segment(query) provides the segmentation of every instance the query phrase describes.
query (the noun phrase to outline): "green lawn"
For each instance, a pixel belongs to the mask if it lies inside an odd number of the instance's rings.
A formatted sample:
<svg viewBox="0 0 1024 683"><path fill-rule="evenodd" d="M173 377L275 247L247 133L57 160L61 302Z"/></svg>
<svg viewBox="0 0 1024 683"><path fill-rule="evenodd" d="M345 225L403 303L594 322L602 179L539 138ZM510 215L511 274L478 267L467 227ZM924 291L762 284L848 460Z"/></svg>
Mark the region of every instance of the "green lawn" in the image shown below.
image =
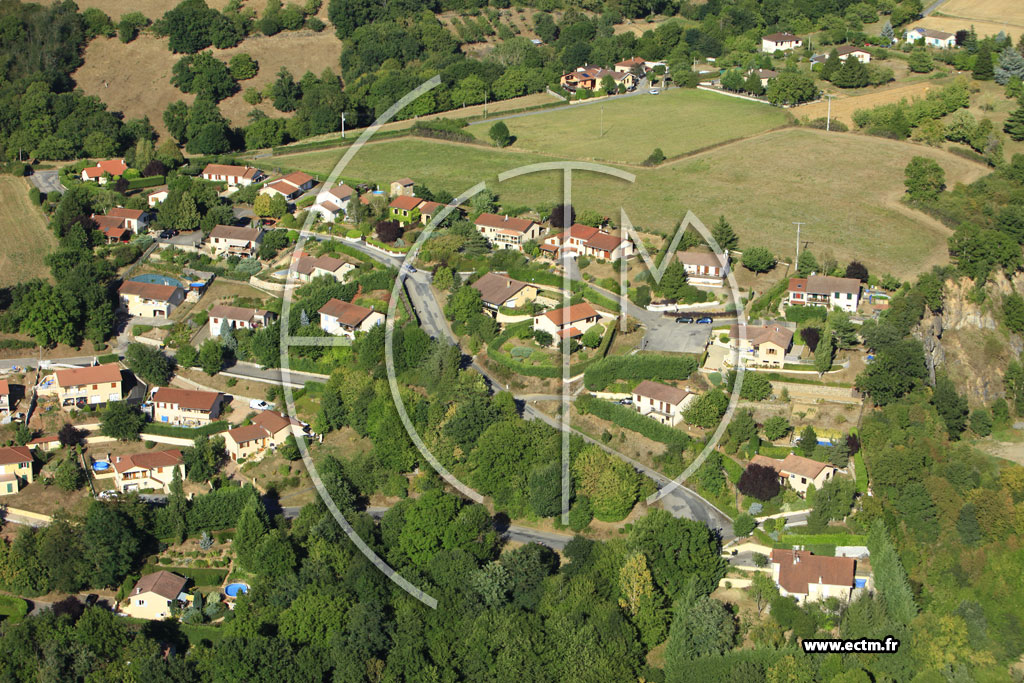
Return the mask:
<svg viewBox="0 0 1024 683"><path fill-rule="evenodd" d="M701 153L655 169L630 169L638 175L635 184L590 172L575 172L573 185L577 210L592 209L617 218L622 206L635 226L656 232L670 232L690 209L708 225L723 213L740 238L740 248L760 244L781 255L790 255L795 243L794 219L804 221L802 238L818 257L830 253L842 263L857 258L875 272L897 274L904 279L948 260L946 241L948 229L900 205L905 166L914 155L935 158L945 170L947 186L974 179L988 171L979 165L944 151L887 139L798 128L789 128ZM387 187L391 180L407 176L435 190L444 189L458 195L482 180L506 205L531 206L562 201L562 171L546 171L498 183L497 173L552 158L515 149L505 150L411 138L369 144L352 159L342 176ZM342 154L337 150L325 150L273 158L274 167L325 173L330 171Z"/></svg>
<svg viewBox="0 0 1024 683"><path fill-rule="evenodd" d="M767 105L693 89L678 88L667 91L658 96L643 95L611 98L599 103L576 105L567 109L505 120L514 140L513 149L607 162L638 164L644 161L656 147L670 158L727 141L745 137L787 124L792 119L785 110ZM482 140L489 141L488 132L493 123L483 122L468 127L467 131Z"/></svg>

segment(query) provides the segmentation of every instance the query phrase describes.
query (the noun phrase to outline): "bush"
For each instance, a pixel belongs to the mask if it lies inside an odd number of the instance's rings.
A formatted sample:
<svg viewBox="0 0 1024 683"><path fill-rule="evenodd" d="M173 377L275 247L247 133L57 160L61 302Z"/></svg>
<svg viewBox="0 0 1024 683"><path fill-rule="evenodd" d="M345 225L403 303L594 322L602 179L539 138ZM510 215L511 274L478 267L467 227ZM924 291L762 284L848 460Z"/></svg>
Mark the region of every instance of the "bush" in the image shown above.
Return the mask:
<svg viewBox="0 0 1024 683"><path fill-rule="evenodd" d="M759 465L748 465L737 485L740 492L763 501L767 501L775 497L780 492L780 484L778 475L773 468Z"/></svg>
<svg viewBox="0 0 1024 683"><path fill-rule="evenodd" d="M651 439L676 448L685 448L690 442L689 436L684 432L658 422L651 418L642 415L631 408L593 397L588 394L581 394L575 401L576 408L582 414L593 414L614 424L639 433Z"/></svg>
<svg viewBox="0 0 1024 683"><path fill-rule="evenodd" d="M602 391L614 382L624 380L684 380L697 370L698 360L691 356L664 356L638 354L630 356L615 356L603 359L590 366L585 372L584 383L589 391Z"/></svg>
<svg viewBox="0 0 1024 683"><path fill-rule="evenodd" d="M736 517L733 523L733 531L737 537L742 537L747 536L753 532L757 524L755 519L749 513L742 513Z"/></svg>
<svg viewBox="0 0 1024 683"><path fill-rule="evenodd" d="M660 148L655 148L649 156L643 163L644 166L655 166L664 162L666 158L663 152Z"/></svg>

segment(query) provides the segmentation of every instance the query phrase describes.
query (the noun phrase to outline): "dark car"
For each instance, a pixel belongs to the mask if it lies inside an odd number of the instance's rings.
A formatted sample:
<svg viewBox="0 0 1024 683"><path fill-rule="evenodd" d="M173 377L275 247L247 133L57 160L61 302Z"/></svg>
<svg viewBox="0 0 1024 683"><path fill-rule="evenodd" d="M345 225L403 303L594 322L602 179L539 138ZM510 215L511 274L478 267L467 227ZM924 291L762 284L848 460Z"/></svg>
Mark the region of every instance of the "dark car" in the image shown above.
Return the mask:
<svg viewBox="0 0 1024 683"><path fill-rule="evenodd" d="M164 239L168 239L172 237L173 235L171 230L164 230L159 234L159 238Z"/></svg>
<svg viewBox="0 0 1024 683"><path fill-rule="evenodd" d="M633 403L632 399L630 398L625 398L618 401L619 405L632 405Z"/></svg>
<svg viewBox="0 0 1024 683"><path fill-rule="evenodd" d="M714 320L710 317L703 317L696 320L697 324L712 324Z"/></svg>
<svg viewBox="0 0 1024 683"><path fill-rule="evenodd" d="M687 316L683 316L681 317L677 317L675 320L676 323L693 323L695 318Z"/></svg>

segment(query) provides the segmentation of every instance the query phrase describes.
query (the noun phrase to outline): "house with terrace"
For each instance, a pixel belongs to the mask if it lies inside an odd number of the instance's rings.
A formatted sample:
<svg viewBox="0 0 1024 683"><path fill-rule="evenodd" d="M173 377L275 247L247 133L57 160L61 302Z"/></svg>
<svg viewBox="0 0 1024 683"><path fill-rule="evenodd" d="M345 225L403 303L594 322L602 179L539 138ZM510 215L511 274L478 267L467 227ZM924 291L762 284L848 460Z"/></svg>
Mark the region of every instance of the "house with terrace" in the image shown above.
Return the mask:
<svg viewBox="0 0 1024 683"><path fill-rule="evenodd" d="M123 493L132 491L153 490L168 493L176 469L183 481L185 477L185 469L183 457L179 450L165 450L114 457L112 464L114 468L114 483L117 490Z"/></svg>
<svg viewBox="0 0 1024 683"><path fill-rule="evenodd" d="M643 380L634 389L632 393L633 407L641 414L652 418L665 425L674 426L682 421L684 412L697 396L688 390L648 380Z"/></svg>
<svg viewBox="0 0 1024 683"><path fill-rule="evenodd" d="M211 231L208 238L208 243L212 256L216 257L235 256L246 258L254 258L258 253L263 237L263 231L257 228L223 225L216 225Z"/></svg>
<svg viewBox="0 0 1024 683"><path fill-rule="evenodd" d="M83 408L87 406L100 407L109 403L122 400L122 376L120 366L116 363L109 363L95 366L57 370L54 374L53 389L61 406L65 408Z"/></svg>
<svg viewBox="0 0 1024 683"><path fill-rule="evenodd" d="M167 387L159 387L152 393L151 402L154 422L187 427L201 427L209 424L219 417L224 396L220 392L189 390Z"/></svg>
<svg viewBox="0 0 1024 683"><path fill-rule="evenodd" d="M153 318L168 318L171 314L185 299L185 293L182 287L129 280L122 283L118 290L119 299L121 308L127 312L129 316L134 316Z"/></svg>
<svg viewBox="0 0 1024 683"><path fill-rule="evenodd" d="M519 308L534 301L538 294L538 288L534 285L514 280L503 274L488 272L470 285L480 292L485 310L493 315L501 308Z"/></svg>
<svg viewBox="0 0 1024 683"><path fill-rule="evenodd" d="M308 174L301 172L293 172L265 185L259 190L260 194L271 196L280 195L291 201L301 196L301 195L315 186L316 182L315 178Z"/></svg>
<svg viewBox="0 0 1024 683"><path fill-rule="evenodd" d="M172 615L174 611L190 604L192 597L185 590L188 580L181 576L165 570L161 570L141 576L126 598L120 603L120 611L129 617L156 621L163 620Z"/></svg>
<svg viewBox="0 0 1024 683"><path fill-rule="evenodd" d="M90 217L96 227L103 235L107 244L115 244L119 242L129 242L133 234L132 230L126 225L124 220L115 216L101 215L94 214Z"/></svg>
<svg viewBox="0 0 1024 683"><path fill-rule="evenodd" d="M81 173L81 177L83 181L95 181L101 185L106 184L108 178L119 178L126 172L127 166L123 159L100 160L95 166L90 166L83 169Z"/></svg>
<svg viewBox="0 0 1024 683"><path fill-rule="evenodd" d="M121 207L116 207L109 210L106 215L110 217L121 219L123 222L123 226L129 228L133 233L137 233L149 226L150 214L146 211L134 209L129 209Z"/></svg>
<svg viewBox="0 0 1024 683"><path fill-rule="evenodd" d="M277 319L277 313L265 310L222 305L216 305L209 312L209 332L212 337L220 337L222 326L226 323L228 328L254 330L270 325Z"/></svg>
<svg viewBox="0 0 1024 683"><path fill-rule="evenodd" d="M610 78L616 87L622 85L625 89L630 91L635 89L639 82L638 77L631 71L622 71L606 69L602 67L590 65L584 65L571 72L563 75L560 79L561 88L571 92L581 89L593 91L601 89L605 78Z"/></svg>
<svg viewBox="0 0 1024 683"><path fill-rule="evenodd" d="M558 309L534 316L532 328L536 331L540 330L550 333L555 341L580 337L595 325L599 324L601 316L589 303L584 302L570 306Z"/></svg>
<svg viewBox="0 0 1024 683"><path fill-rule="evenodd" d="M786 304L800 306L804 305L821 306L831 309L839 308L850 313L856 312L859 302L861 282L855 278L838 277L818 275L811 275L806 278L792 278L789 283Z"/></svg>
<svg viewBox="0 0 1024 683"><path fill-rule="evenodd" d="M693 285L716 287L722 287L729 271L729 257L727 253L719 254L708 251L688 251L678 252L676 257L678 262L684 266L688 282Z"/></svg>
<svg viewBox="0 0 1024 683"><path fill-rule="evenodd" d="M524 244L529 241L537 239L541 233L541 225L530 219L518 218L487 213L482 213L476 219L474 224L477 229L488 241L493 249L513 249L521 252Z"/></svg>
<svg viewBox="0 0 1024 683"><path fill-rule="evenodd" d="M793 597L801 604L820 601L833 597L844 603L849 602L857 585L855 578L857 561L853 558L815 555L808 550L772 549L770 558L772 578L778 586L780 595Z"/></svg>
<svg viewBox="0 0 1024 683"><path fill-rule="evenodd" d="M738 350L739 358L744 365L771 368L783 368L786 355L791 349L794 335L792 330L779 324L759 325L745 325L745 331L737 324L729 328L729 342L730 348Z"/></svg>
<svg viewBox="0 0 1024 683"><path fill-rule="evenodd" d="M0 495L16 494L24 486L32 483L34 479L33 468L34 459L30 449L26 446L10 446L8 447L0 447Z"/></svg>
<svg viewBox="0 0 1024 683"><path fill-rule="evenodd" d="M605 260L614 260L622 258L628 258L633 255L633 244L628 238L624 239L595 227L575 223L563 232L546 238L540 247L542 254L556 260L565 257L585 256Z"/></svg>
<svg viewBox="0 0 1024 683"><path fill-rule="evenodd" d="M267 176L261 169L245 166L217 164L210 163L206 166L200 176L205 180L216 182L225 182L229 187L240 186L246 186L263 181Z"/></svg>
<svg viewBox="0 0 1024 683"><path fill-rule="evenodd" d="M331 298L319 311L321 329L329 334L354 339L357 332L366 332L385 321L385 315L371 308L367 308L337 299Z"/></svg>
<svg viewBox="0 0 1024 683"><path fill-rule="evenodd" d="M344 183L327 189L321 188L316 197L315 201L310 210L316 212L326 221L333 221L347 216L351 200L357 196L355 190Z"/></svg>

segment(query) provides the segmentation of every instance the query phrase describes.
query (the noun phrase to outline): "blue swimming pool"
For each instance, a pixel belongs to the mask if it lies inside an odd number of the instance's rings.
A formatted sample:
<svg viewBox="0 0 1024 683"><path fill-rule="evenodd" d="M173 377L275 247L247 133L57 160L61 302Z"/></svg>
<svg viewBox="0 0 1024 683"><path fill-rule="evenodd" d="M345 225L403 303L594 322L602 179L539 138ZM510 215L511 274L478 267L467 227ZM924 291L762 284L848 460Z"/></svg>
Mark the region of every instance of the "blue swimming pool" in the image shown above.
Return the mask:
<svg viewBox="0 0 1024 683"><path fill-rule="evenodd" d="M109 462L103 461L95 461L92 465L94 471L99 472L108 470L111 466Z"/></svg>
<svg viewBox="0 0 1024 683"><path fill-rule="evenodd" d="M229 597L235 598L240 594L247 594L249 587L247 583L235 582L225 586L224 593Z"/></svg>
<svg viewBox="0 0 1024 683"><path fill-rule="evenodd" d="M169 285L169 286L184 287L183 283L172 277L152 273L148 273L131 278L132 281L154 284Z"/></svg>

